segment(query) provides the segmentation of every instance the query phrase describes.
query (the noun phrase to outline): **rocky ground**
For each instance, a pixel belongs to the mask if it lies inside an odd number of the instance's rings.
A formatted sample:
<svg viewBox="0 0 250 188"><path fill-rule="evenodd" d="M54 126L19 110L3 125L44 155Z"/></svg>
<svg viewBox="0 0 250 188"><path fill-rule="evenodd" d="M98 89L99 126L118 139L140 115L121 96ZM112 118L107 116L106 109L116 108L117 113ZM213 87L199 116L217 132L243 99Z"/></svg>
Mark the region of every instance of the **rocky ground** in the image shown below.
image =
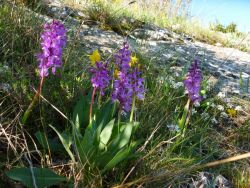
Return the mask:
<svg viewBox="0 0 250 188"><path fill-rule="evenodd" d="M231 48L220 47L220 43L216 46L211 45L195 41L188 36L180 35L168 30L151 25L144 24L141 28L128 32L126 36L122 36L112 31L107 31L100 29L97 22L89 21L86 15L79 11L64 6L57 2L55 2L47 6L47 13L50 17L59 18L65 21L69 30L73 31L75 40L76 37L81 43L87 53L92 51L97 48L104 52L113 52L116 48L122 44L124 40L128 40L133 49L154 61L158 65L163 66L171 60L176 60L177 64L176 71L180 71L182 67L193 61L196 58L202 61L202 66L206 74L210 75L209 80L216 93L222 93L223 95L230 96L235 95L242 98L249 98L250 60L250 54Z"/></svg>
<svg viewBox="0 0 250 188"><path fill-rule="evenodd" d="M167 29L161 28L151 24L144 24L132 31L126 32L125 35L121 35L111 30L103 30L98 22L91 20L87 15L80 11L73 9L62 4L58 0L52 3L45 3L45 8L42 14L38 14L28 9L25 12L30 16L35 16L44 21L50 21L53 19L59 19L63 21L67 28L70 43L75 42L79 47L79 53L91 54L94 49L98 49L105 54L111 54L127 40L134 51L152 62L153 65L164 68L169 67L173 74L168 76L177 76L181 73L185 73L187 68L194 59L199 59L202 63L202 69L204 74L204 78L208 80L210 88L209 92L222 98L226 102L235 107L239 105L244 107L243 114L244 117L239 117L241 124L250 119L250 54L231 48L222 47L218 44L215 46L196 41L191 37L175 33ZM133 22L134 20L125 19L120 22ZM6 86L0 85L2 87Z"/></svg>

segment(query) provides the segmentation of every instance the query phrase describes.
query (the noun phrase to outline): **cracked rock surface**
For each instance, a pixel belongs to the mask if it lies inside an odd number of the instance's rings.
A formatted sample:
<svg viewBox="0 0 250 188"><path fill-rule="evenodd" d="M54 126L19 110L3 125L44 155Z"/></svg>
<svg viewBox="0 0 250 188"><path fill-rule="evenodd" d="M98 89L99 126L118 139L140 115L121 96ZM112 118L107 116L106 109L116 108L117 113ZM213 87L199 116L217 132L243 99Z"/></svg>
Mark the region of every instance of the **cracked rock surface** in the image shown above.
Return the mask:
<svg viewBox="0 0 250 188"><path fill-rule="evenodd" d="M54 1L50 0L51 1L47 7L48 17L44 15L40 15L38 16L46 20L50 20L53 18L61 19L65 24L71 35L70 39L75 39L79 40L83 48L82 48L87 54L97 48L102 52L113 53L117 48L121 46L124 41L128 40L133 50L141 53L146 57L150 58L156 65L163 66L175 60L178 67L176 71L181 70L180 67L186 67L196 58L202 62L202 68L204 73L209 76L209 80L213 85L213 91L216 93L222 92L229 96L236 95L242 98L249 99L250 95L249 81L250 77L250 54L240 51L236 49L210 45L205 43L194 41L191 37L177 34L167 29L156 27L158 26L144 24L141 28L138 28L128 34L126 38L112 31L106 31L99 28L97 23L93 22L90 24L86 20L86 14L63 5L58 0Z"/></svg>

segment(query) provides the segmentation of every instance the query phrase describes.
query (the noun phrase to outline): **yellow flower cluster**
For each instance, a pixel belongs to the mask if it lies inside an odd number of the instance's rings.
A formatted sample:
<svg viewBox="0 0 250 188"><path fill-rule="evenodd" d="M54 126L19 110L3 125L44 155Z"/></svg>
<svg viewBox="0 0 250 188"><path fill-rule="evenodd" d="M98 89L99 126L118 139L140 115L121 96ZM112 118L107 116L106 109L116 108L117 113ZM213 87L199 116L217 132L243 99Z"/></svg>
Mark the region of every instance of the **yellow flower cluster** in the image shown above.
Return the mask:
<svg viewBox="0 0 250 188"><path fill-rule="evenodd" d="M95 62L99 62L101 61L101 57L98 50L99 49L95 49L91 55L89 55L89 59L91 63L92 67L93 66L97 63ZM138 58L135 56L131 56L131 60L129 64L130 67L133 67L138 66L139 69L141 65L138 62ZM114 72L114 77L117 78L118 78L119 73L118 69L115 69Z"/></svg>
<svg viewBox="0 0 250 188"><path fill-rule="evenodd" d="M131 56L131 60L129 64L130 67L133 67L138 66L139 69L141 66L138 62L138 58L135 56Z"/></svg>
<svg viewBox="0 0 250 188"><path fill-rule="evenodd" d="M227 109L228 116L229 115L232 119L232 117L236 117L237 115L237 111L235 109L231 108Z"/></svg>
<svg viewBox="0 0 250 188"><path fill-rule="evenodd" d="M120 72L118 69L115 69L114 72L114 78L117 79L118 79L118 76Z"/></svg>
<svg viewBox="0 0 250 188"><path fill-rule="evenodd" d="M136 56L131 56L131 60L129 64L130 67L133 67L137 64L138 60Z"/></svg>
<svg viewBox="0 0 250 188"><path fill-rule="evenodd" d="M101 58L101 57L97 49L95 50L94 50L92 54L89 56L89 60L90 60L92 66L93 66L97 63L95 62L100 62Z"/></svg>

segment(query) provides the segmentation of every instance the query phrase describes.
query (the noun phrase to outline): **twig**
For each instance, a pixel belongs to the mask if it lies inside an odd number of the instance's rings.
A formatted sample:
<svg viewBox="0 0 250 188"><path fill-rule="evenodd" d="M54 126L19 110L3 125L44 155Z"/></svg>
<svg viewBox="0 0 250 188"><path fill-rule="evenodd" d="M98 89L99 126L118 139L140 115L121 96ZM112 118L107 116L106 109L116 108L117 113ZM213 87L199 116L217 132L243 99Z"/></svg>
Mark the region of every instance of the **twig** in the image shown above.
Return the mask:
<svg viewBox="0 0 250 188"><path fill-rule="evenodd" d="M227 163L244 159L249 158L250 158L250 152L243 154L227 158L227 159L220 160L204 164L200 165L195 165L191 167L184 170L180 171L174 175L178 175L178 173L190 172L192 171L199 170L203 168L212 167L226 163ZM119 185L112 188L118 188L129 187L137 183L148 182L152 182L158 180L167 176L168 175L170 175L167 172L156 177L153 177L149 175L143 177L139 179L132 182L131 182L124 184Z"/></svg>
<svg viewBox="0 0 250 188"><path fill-rule="evenodd" d="M52 106L52 108L53 108L59 113L66 119L69 120L67 116L63 113L55 106L45 98L44 99L43 95L40 94L40 97L46 102Z"/></svg>
<svg viewBox="0 0 250 188"><path fill-rule="evenodd" d="M154 129L151 134L142 147L137 150L140 152L141 152L145 149L149 142L153 137L156 131L160 128L161 124L161 122L162 122L164 118L162 118L158 123L156 127Z"/></svg>
<svg viewBox="0 0 250 188"><path fill-rule="evenodd" d="M227 159L220 160L208 163L200 166L200 168L209 167L217 166L218 165L231 162L241 160L247 158L249 158L250 156L250 152L243 154L227 158Z"/></svg>
<svg viewBox="0 0 250 188"><path fill-rule="evenodd" d="M154 152L152 151L156 151L154 150L156 149L163 145L167 143L172 143L172 139L173 140L182 134L179 134L181 133L178 134L166 141L163 141L161 142L154 148L145 156L141 159L144 159L149 155Z"/></svg>

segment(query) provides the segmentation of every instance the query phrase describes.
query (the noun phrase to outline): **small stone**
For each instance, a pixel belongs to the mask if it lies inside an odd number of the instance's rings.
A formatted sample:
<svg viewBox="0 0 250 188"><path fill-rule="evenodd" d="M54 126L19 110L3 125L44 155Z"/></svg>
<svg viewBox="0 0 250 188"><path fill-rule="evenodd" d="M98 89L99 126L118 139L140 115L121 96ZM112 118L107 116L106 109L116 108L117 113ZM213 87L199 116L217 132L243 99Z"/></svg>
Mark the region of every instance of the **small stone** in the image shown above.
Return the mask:
<svg viewBox="0 0 250 188"><path fill-rule="evenodd" d="M198 180L196 181L192 184L192 188L194 187L195 188L204 188L211 187L212 183L213 175L207 172L200 172L199 175Z"/></svg>
<svg viewBox="0 0 250 188"><path fill-rule="evenodd" d="M227 113L223 112L221 112L220 117L224 118L228 118L228 117Z"/></svg>
<svg viewBox="0 0 250 188"><path fill-rule="evenodd" d="M237 111L242 111L243 110L242 106L236 106L235 109Z"/></svg>
<svg viewBox="0 0 250 188"><path fill-rule="evenodd" d="M215 46L220 47L222 46L222 44L217 42L215 45Z"/></svg>
<svg viewBox="0 0 250 188"><path fill-rule="evenodd" d="M240 90L235 89L235 90L232 91L233 94L240 94Z"/></svg>
<svg viewBox="0 0 250 188"><path fill-rule="evenodd" d="M181 25L180 24L176 24L172 26L173 31L174 30L177 30L181 28Z"/></svg>
<svg viewBox="0 0 250 188"><path fill-rule="evenodd" d="M219 92L217 95L217 97L221 98L225 98L226 97L226 93L224 92Z"/></svg>
<svg viewBox="0 0 250 188"><path fill-rule="evenodd" d="M169 54L171 53L167 54L163 54L163 56L169 59L173 57L173 54Z"/></svg>
<svg viewBox="0 0 250 188"><path fill-rule="evenodd" d="M148 42L150 46L157 46L157 43L154 41L150 41Z"/></svg>
<svg viewBox="0 0 250 188"><path fill-rule="evenodd" d="M224 106L220 105L218 105L217 108L219 111L224 111Z"/></svg>
<svg viewBox="0 0 250 188"><path fill-rule="evenodd" d="M226 74L225 75L233 78L236 79L240 78L240 76L235 74L231 72L226 72Z"/></svg>
<svg viewBox="0 0 250 188"><path fill-rule="evenodd" d="M222 175L218 175L215 179L214 183L214 187L219 188L232 188L232 186L230 182L224 177Z"/></svg>
<svg viewBox="0 0 250 188"><path fill-rule="evenodd" d="M200 55L204 55L206 53L204 51L200 51L196 54Z"/></svg>
<svg viewBox="0 0 250 188"><path fill-rule="evenodd" d="M211 119L211 122L215 124L218 124L218 122L216 118L214 117L215 118Z"/></svg>
<svg viewBox="0 0 250 188"><path fill-rule="evenodd" d="M11 86L7 83L0 83L0 90L7 92L10 92L11 90Z"/></svg>
<svg viewBox="0 0 250 188"><path fill-rule="evenodd" d="M178 132L180 130L178 125L176 124L168 124L167 127L168 128L170 132Z"/></svg>

